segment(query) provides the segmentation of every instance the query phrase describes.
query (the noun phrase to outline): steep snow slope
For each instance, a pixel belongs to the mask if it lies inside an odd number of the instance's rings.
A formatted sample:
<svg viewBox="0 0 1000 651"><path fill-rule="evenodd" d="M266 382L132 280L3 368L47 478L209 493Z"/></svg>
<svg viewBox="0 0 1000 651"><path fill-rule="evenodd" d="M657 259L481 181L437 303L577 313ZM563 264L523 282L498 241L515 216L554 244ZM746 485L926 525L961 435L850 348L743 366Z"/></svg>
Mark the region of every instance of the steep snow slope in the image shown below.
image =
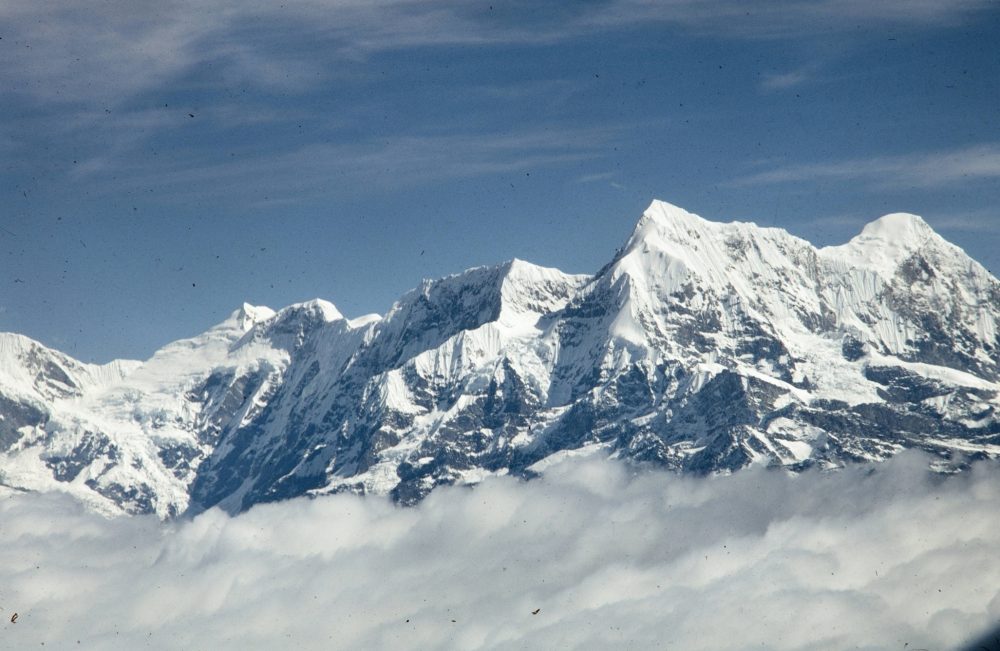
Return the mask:
<svg viewBox="0 0 1000 651"><path fill-rule="evenodd" d="M5 370L0 397L4 404L4 436L0 444L0 475L8 485L38 490L65 490L78 495L97 508L109 511L154 511L162 515L173 515L187 507L187 489L200 458L213 447L218 420L228 420L252 408L245 394L265 391L267 376L279 373L288 359L267 342L236 346L256 321L274 317L272 310L246 305L222 323L199 336L169 344L144 363L115 361L103 368L82 365L23 337L16 339L21 347L3 346ZM199 394L191 391L213 377L212 388ZM11 419L10 412L31 416Z"/></svg>
<svg viewBox="0 0 1000 651"><path fill-rule="evenodd" d="M531 476L554 454L602 452L689 472L729 472L754 462L796 467L880 460L913 445L938 452L950 465L961 465L964 455L1000 454L1000 337L1000 282L914 215L893 214L874 221L846 245L818 249L782 230L741 223L713 223L667 203L653 202L614 259L594 276L572 276L517 260L424 283L401 298L386 315L347 320L329 302L313 301L277 311L247 306L199 337L168 345L147 362L88 367L15 334L0 337L0 484L35 490L69 490L105 510L170 514L218 505L235 512L262 501L341 490L388 493L404 503L419 499L439 483L472 483L493 472Z"/></svg>

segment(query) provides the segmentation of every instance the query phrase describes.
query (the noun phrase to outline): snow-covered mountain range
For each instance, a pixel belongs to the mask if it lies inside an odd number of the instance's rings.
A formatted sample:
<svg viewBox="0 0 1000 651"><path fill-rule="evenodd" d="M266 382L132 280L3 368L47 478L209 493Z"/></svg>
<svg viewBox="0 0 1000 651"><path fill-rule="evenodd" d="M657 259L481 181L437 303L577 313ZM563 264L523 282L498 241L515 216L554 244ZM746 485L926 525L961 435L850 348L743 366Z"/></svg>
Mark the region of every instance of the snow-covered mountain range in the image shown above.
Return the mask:
<svg viewBox="0 0 1000 651"><path fill-rule="evenodd" d="M332 304L318 300L274 310L246 305L203 335L169 344L145 362L118 361L100 366L84 364L18 334L0 334L0 484L8 489L69 491L105 513L156 513L163 517L219 506L233 513L265 501L348 490L386 494L403 503L415 502L439 484L473 483L492 473L531 476L562 455L607 454L689 472L732 471L756 462L800 468L882 460L909 446L933 451L954 466L983 455L1000 456L1000 281L914 215L894 214L877 219L845 245L819 248L782 230L745 223L712 223L667 203L653 202L614 259L593 276L570 275L517 260L423 283L402 297L384 317L344 318Z"/></svg>

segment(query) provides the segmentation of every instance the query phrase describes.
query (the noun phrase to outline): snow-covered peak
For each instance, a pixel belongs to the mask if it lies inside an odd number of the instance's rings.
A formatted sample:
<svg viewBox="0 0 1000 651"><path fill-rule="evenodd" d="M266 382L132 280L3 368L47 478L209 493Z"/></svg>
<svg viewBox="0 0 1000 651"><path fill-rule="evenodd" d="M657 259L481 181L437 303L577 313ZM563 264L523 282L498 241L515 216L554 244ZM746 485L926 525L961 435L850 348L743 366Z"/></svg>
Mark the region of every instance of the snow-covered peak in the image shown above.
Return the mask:
<svg viewBox="0 0 1000 651"><path fill-rule="evenodd" d="M4 368L9 360L14 359L33 349L42 345L29 337L17 333L9 332L0 332L0 360L5 361Z"/></svg>
<svg viewBox="0 0 1000 651"><path fill-rule="evenodd" d="M327 323L345 318L334 304L328 301L317 298L311 300L299 303L293 304L281 309L277 314L278 319L280 320L294 314L317 318Z"/></svg>
<svg viewBox="0 0 1000 651"><path fill-rule="evenodd" d="M869 269L887 277L893 275L901 262L914 252L922 248L929 242L941 239L921 217L907 213L892 213L879 218L867 224L859 234L843 245L826 247L819 251L826 259L837 259L851 267Z"/></svg>
<svg viewBox="0 0 1000 651"><path fill-rule="evenodd" d="M477 267L435 280L424 280L419 287L405 294L390 310L386 317L386 322L397 322L401 319L411 320L427 313L436 314L435 324L442 319L469 324L475 322L476 326L496 319L503 311L519 313L527 312L544 313L556 310L565 305L574 291L590 280L591 276L566 274L557 269L544 267L518 259L513 259L498 265Z"/></svg>
<svg viewBox="0 0 1000 651"><path fill-rule="evenodd" d="M267 320L273 317L276 313L271 308L264 306L255 306L248 303L243 303L242 307L233 313L228 320L238 325L239 329L245 332L249 330L256 324Z"/></svg>
<svg viewBox="0 0 1000 651"><path fill-rule="evenodd" d="M703 257L703 250L721 247L722 257L708 262L716 264L735 258L743 258L746 246L766 241L777 242L786 242L795 247L809 244L780 228L758 226L755 222L734 222L711 221L670 203L654 200L644 213L624 248L624 252L640 249L647 252L651 249L666 252L676 257Z"/></svg>
<svg viewBox="0 0 1000 651"><path fill-rule="evenodd" d="M295 324L311 327L341 320L345 318L332 303L319 298L292 304L275 311L267 307L257 307L245 303L242 308L233 314L228 320L217 326L212 330L224 330L239 327L239 332L237 338L241 344L261 338L277 330L284 330L298 328Z"/></svg>
<svg viewBox="0 0 1000 651"><path fill-rule="evenodd" d="M320 298L293 304L274 312L265 319L252 324L233 346L234 350L258 343L264 343L268 346L289 351L293 350L303 344L310 334L332 323L338 322L347 325L345 318L333 304Z"/></svg>
<svg viewBox="0 0 1000 651"><path fill-rule="evenodd" d="M614 281L624 274L636 279L646 278L651 275L670 278L670 284L676 284L686 278L691 268L698 267L696 249L692 244L694 240L701 239L701 233L720 224L713 224L675 205L655 199L644 212L611 270L610 279Z"/></svg>
<svg viewBox="0 0 1000 651"><path fill-rule="evenodd" d="M106 364L100 365L83 363L23 335L3 332L0 336L0 389L24 396L36 396L47 400L62 397L79 395L88 389L116 383L140 366L140 362L129 360L114 360Z"/></svg>
<svg viewBox="0 0 1000 651"><path fill-rule="evenodd" d="M908 213L891 213L874 220L866 225L858 237L873 239L880 239L887 242L922 241L933 233L931 227L919 216Z"/></svg>
<svg viewBox="0 0 1000 651"><path fill-rule="evenodd" d="M642 217L660 221L675 222L679 221L686 222L705 223L707 220L677 205L658 199L653 199Z"/></svg>
<svg viewBox="0 0 1000 651"><path fill-rule="evenodd" d="M542 313L550 313L562 308L568 303L574 292L590 280L592 276L567 274L557 269L539 266L516 258L500 266L502 277L500 293L502 311Z"/></svg>
<svg viewBox="0 0 1000 651"><path fill-rule="evenodd" d="M686 239L689 233L716 225L678 206L659 200L653 200L640 219L630 239L630 244L638 243L650 237L660 237L674 235L678 236L682 239Z"/></svg>
<svg viewBox="0 0 1000 651"><path fill-rule="evenodd" d="M544 267L518 258L513 258L502 264L501 268L505 270L508 278L514 277L524 279L528 281L540 278L548 273L554 273L560 275L564 274L557 269Z"/></svg>
<svg viewBox="0 0 1000 651"><path fill-rule="evenodd" d="M761 227L750 222L720 222L710 221L666 202L654 201L645 212L619 256L608 270L607 278L614 283L626 275L639 294L653 293L661 297L680 291L692 283L721 292L734 292L756 303L760 286L772 283L779 284L790 269L799 268L811 249L811 245L782 229Z"/></svg>

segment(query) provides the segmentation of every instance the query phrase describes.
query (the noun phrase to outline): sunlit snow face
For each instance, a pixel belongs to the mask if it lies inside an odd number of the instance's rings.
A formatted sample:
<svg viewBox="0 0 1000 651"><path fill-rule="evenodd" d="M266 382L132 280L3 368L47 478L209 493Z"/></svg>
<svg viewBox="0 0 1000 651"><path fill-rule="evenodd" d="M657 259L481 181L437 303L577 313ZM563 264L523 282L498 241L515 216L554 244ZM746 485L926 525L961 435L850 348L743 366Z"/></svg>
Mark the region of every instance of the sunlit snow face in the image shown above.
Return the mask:
<svg viewBox="0 0 1000 651"><path fill-rule="evenodd" d="M251 648L634 648L735 649L952 648L1000 619L1000 540L1000 466L985 463L958 477L928 477L925 459L910 452L877 468L796 476L754 468L728 477L682 478L657 472L633 472L614 462L574 459L549 468L544 479L526 483L507 478L490 479L474 489L441 489L415 508L398 508L382 500L344 495L261 506L233 518L214 510L189 521L163 525L151 518L104 520L57 496L14 495L0 501L0 635L6 648L70 647L93 649L176 648L246 649Z"/></svg>

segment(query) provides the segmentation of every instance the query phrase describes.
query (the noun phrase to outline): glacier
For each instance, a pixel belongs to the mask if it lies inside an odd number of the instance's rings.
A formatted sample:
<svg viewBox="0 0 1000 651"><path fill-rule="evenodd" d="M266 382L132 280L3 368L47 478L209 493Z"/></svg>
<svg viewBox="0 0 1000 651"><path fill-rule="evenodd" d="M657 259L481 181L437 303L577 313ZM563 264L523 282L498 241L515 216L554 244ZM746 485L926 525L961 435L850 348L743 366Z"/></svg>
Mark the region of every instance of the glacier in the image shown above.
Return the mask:
<svg viewBox="0 0 1000 651"><path fill-rule="evenodd" d="M654 200L610 263L592 275L574 275L516 260L420 283L384 314L348 319L331 303L318 299L277 310L245 304L223 322L198 336L168 344L147 360L87 365L19 334L0 333L0 491L63 491L104 514L151 513L167 518L218 507L235 514L261 502L347 491L388 495L401 504L417 503L438 485L473 484L493 475L535 476L558 458L599 454L685 473L729 473L754 464L794 471L883 461L910 447L931 452L942 470L957 470L979 458L1000 456L1000 281L915 215L897 213L881 217L844 245L819 248L781 229L709 221L670 204Z"/></svg>

